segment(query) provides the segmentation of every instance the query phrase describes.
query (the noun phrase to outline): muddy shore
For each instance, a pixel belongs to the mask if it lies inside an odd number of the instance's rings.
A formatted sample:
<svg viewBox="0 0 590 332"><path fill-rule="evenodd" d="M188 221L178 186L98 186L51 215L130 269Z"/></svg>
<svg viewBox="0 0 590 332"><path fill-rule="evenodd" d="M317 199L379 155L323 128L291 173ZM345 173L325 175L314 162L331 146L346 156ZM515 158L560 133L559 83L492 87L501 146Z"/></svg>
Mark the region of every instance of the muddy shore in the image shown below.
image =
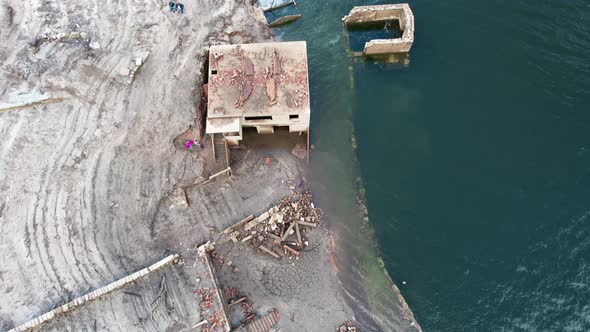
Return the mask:
<svg viewBox="0 0 590 332"><path fill-rule="evenodd" d="M295 190L308 190L308 165L291 154L291 138L279 138L268 144L255 135L239 149L232 151L232 177L225 176L204 185L192 184L218 170L205 152L184 150L174 139L198 123L206 50L213 44L262 42L273 40L258 3L208 1L185 4L185 15L170 13L166 2L113 2L101 7L90 1L26 1L0 0L0 150L0 292L5 300L0 303L0 331L7 330L86 293L151 264L174 252L182 256L181 264L172 265L41 326L39 330L65 330L184 331L199 321L199 304L194 294L200 285L194 267L196 245L208 240L219 241L218 252L233 261L232 267L219 266L219 277L224 288L234 287L250 298L259 314L276 307L281 314L279 331L329 331L355 316L336 277L336 261L330 256L329 233L324 229L310 234L310 247L294 265L228 243L217 233L249 214L258 215ZM149 56L131 83L120 71L129 67L136 55L149 52ZM165 301L158 300L164 279L166 284Z"/></svg>
<svg viewBox="0 0 590 332"><path fill-rule="evenodd" d="M5 1L0 2L0 60L0 106L0 249L2 260L0 271L0 330L7 330L75 298L155 262L170 253L181 253L184 263L162 269L120 291L114 292L43 325L42 330L186 331L200 319L194 292L198 285L192 270L196 245L215 236L216 232L250 214L260 214L292 191L286 181L304 185L306 165L287 150L264 147L232 153L233 178L221 178L203 186L189 186L197 179L211 173L203 155L176 148L172 140L195 122L204 78L202 72L205 50L212 44L268 41L272 39L259 6L248 3L208 1L185 4L185 15L170 13L165 2L114 1L102 7L91 1ZM354 315L342 299L328 258L325 233L318 232L314 247L295 265L287 268L269 258L222 244L218 249L234 261L240 272L220 271L222 284L237 288L250 297L260 312L273 307L283 313L279 327L286 331L327 331ZM151 54L130 85L120 73L139 51ZM189 207L179 206L173 193L178 186L185 186ZM167 284L167 299L153 308L152 301L161 289L162 275ZM270 166L260 168L267 155L273 157Z"/></svg>

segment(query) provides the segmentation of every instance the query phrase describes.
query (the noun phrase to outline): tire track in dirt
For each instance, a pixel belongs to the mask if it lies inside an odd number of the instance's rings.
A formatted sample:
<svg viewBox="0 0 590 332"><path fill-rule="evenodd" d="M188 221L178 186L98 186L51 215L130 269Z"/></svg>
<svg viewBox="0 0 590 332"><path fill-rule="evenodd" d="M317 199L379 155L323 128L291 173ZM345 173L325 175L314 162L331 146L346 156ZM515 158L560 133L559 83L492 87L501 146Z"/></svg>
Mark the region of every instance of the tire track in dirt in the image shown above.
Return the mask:
<svg viewBox="0 0 590 332"><path fill-rule="evenodd" d="M95 188L98 188L98 183L96 181L100 162L101 164L103 154L99 153L98 157L92 168L93 175L91 184L92 192L91 199L89 204L91 207L91 216L89 225L89 229L91 229L92 239L91 243L95 245L97 253L101 261L108 272L109 273L109 277L113 277L115 275L104 257L103 253L100 249L99 244L96 237L98 225L93 222L97 219L97 206L98 202L96 198L96 192Z"/></svg>
<svg viewBox="0 0 590 332"><path fill-rule="evenodd" d="M23 215L15 234L23 254L15 256L18 263L6 267L10 282L0 286L0 292L15 284L19 291L6 297L7 305L0 305L0 327L6 318L17 323L86 290L120 277L160 255L167 244L150 241L150 218L161 216L162 199L178 181L193 177L200 166L186 170L188 155L176 153L171 144L172 138L194 120L195 93L190 92L197 78L203 49L207 46L208 27L219 25L241 5L233 2L217 3L210 0L191 8L185 16L175 15L151 2L116 1L100 6L97 2L24 0L19 6L19 25L10 37L23 36L6 59L15 69L23 64L16 55L28 47L25 43L46 33L87 32L102 45L99 50L89 50L84 43L75 44L48 42L39 47L37 57L46 52L51 57L62 57L40 73L31 71L28 87L42 86L49 91L72 91L78 96L59 104L20 113L28 117L2 114L0 121L8 120L15 125L10 128L11 142L1 142L0 181L19 182L7 178L23 179L23 184L6 191L13 205L6 208L0 220L0 242L4 243L13 230L7 230ZM163 311L133 329L162 330L178 321L186 321L189 306L194 300L191 293L182 290L190 276L175 273L167 276L172 312ZM109 329L122 331L127 323L141 319L143 303L133 298L131 306L125 306L123 299L117 297L72 320L70 324L56 325L57 330L68 328L93 329L92 316L103 313L123 321ZM152 55L132 85L123 84L117 71L137 49L151 49ZM227 218L234 213L226 195L216 192L214 196L219 206L199 214L199 229L206 230L206 218ZM20 163L32 170L28 179L20 175L14 164ZM172 224L167 233L173 245L176 225ZM245 19L239 15L230 19L236 25ZM25 272L29 278L16 282ZM98 319L106 328L108 319ZM11 81L12 87L24 82ZM0 190L0 205L5 201ZM117 209L110 206L112 202L119 205ZM20 151L32 151L28 156ZM24 193L26 199L17 200ZM183 239L191 234L181 234Z"/></svg>
<svg viewBox="0 0 590 332"><path fill-rule="evenodd" d="M66 292L66 296L61 296L65 302L71 295L71 289L67 288L65 279L69 278L75 278L72 274L70 269L60 271L55 264L62 266L70 266L66 259L61 241L59 229L59 225L56 218L55 219L53 234L51 228L50 217L48 213L51 204L51 200L56 200L64 183L55 183L46 181L41 189L46 193L43 202L42 214L43 226L41 232L47 257L42 259L46 259L55 277L58 281L60 288ZM72 139L73 132L80 112L71 111L66 113L66 117L63 126L64 130L58 142L58 150L50 156L51 163L47 177L50 181L56 179L63 179L62 170L64 154L63 153ZM54 216L57 212L57 205L55 205ZM65 186L69 182L66 179Z"/></svg>

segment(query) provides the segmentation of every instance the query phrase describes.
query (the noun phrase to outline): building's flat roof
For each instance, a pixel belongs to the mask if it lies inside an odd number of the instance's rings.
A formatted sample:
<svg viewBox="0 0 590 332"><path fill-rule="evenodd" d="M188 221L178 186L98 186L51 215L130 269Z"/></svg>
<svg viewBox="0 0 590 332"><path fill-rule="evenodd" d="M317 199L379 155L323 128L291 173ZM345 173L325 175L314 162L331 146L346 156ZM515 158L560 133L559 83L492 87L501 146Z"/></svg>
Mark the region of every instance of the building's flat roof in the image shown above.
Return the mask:
<svg viewBox="0 0 590 332"><path fill-rule="evenodd" d="M209 62L208 113L208 118L252 116L263 116L283 114L298 114L310 111L307 57L307 49L305 41L293 42L267 43L232 45L219 45L210 47ZM274 93L276 97L273 102L270 97ZM272 82L274 77L274 90Z"/></svg>

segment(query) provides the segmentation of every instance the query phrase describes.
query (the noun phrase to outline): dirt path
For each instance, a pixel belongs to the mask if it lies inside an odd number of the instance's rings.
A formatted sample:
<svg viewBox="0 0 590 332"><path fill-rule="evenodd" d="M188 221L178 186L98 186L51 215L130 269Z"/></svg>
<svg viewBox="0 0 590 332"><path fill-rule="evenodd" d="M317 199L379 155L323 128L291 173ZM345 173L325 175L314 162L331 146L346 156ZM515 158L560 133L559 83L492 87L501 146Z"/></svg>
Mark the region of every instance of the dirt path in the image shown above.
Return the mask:
<svg viewBox="0 0 590 332"><path fill-rule="evenodd" d="M241 1L185 1L186 15L171 14L163 2L153 0L143 1L0 0L0 105L34 102L46 98L64 98L60 101L0 112L0 266L0 331L10 328L92 289L97 288L164 257L166 249L180 242L173 235L177 228L159 229L163 198L173 190L175 184L188 181L201 173L202 163L191 154L176 150L172 144L173 138L194 123L204 49L211 43L230 42L227 32L239 30L231 42L266 41L269 37L266 27L255 19L260 13ZM133 296L117 294L83 314L73 323L74 329L141 330L164 330L191 316L192 293L181 291L189 279L181 269L172 269L169 280L175 311L163 311L155 318L145 319L145 312ZM134 51L150 50L151 56L131 86L119 75L120 68L127 65ZM196 202L195 209L207 211L208 218L231 219L231 203L221 201L223 209ZM157 289L160 281L155 277L154 281L138 288ZM205 224L204 220L192 221Z"/></svg>

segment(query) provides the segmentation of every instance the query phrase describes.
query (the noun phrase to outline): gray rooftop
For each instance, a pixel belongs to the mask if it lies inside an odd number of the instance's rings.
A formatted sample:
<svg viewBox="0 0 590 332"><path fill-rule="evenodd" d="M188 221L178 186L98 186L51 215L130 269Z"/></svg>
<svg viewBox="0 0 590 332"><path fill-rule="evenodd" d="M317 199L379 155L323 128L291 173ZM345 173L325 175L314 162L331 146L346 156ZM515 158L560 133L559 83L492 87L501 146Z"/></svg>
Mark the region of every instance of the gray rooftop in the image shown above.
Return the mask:
<svg viewBox="0 0 590 332"><path fill-rule="evenodd" d="M267 43L232 45L219 45L210 47L209 62L208 118L275 115L280 114L298 114L310 111L306 41L293 42Z"/></svg>

